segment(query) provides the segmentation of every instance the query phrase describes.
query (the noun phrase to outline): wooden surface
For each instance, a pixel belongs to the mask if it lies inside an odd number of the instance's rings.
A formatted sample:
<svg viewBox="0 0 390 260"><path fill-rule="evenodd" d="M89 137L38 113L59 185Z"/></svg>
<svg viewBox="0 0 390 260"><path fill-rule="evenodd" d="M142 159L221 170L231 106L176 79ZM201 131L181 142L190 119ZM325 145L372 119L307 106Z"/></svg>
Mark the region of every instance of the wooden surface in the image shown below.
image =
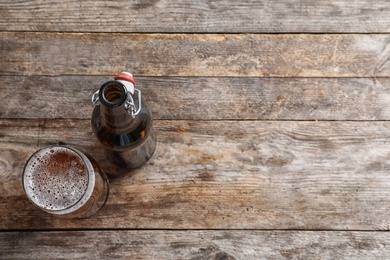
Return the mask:
<svg viewBox="0 0 390 260"><path fill-rule="evenodd" d="M9 232L0 233L0 248L10 248L1 255L5 258L30 259L39 258L84 259L116 259L120 258L129 259L189 259L193 260L214 259L314 259L373 259L377 255L388 256L390 252L388 245L389 233L382 232L375 235L371 232L348 232L342 231L338 232L288 231L255 231L251 230L243 231L163 231L118 230L114 231L74 231L70 232L58 231L36 233L32 232L21 233ZM41 244L40 248L36 245L38 238Z"/></svg>
<svg viewBox="0 0 390 260"><path fill-rule="evenodd" d="M258 77L379 77L389 75L390 69L388 59L390 55L390 36L386 34L363 35L359 34L329 34L325 35L309 34L170 34L130 34L96 33L34 33L4 32L0 34L2 41L2 51L7 53L0 65L1 75L43 75L47 76L70 75L106 75L120 73L123 66L132 68L135 76L169 76ZM58 47L66 45L66 49Z"/></svg>
<svg viewBox="0 0 390 260"><path fill-rule="evenodd" d="M182 1L166 0L138 0L129 2L117 1L75 1L69 0L59 1L53 3L41 0L33 1L20 1L4 0L0 5L0 29L4 31L68 31L77 32L81 31L100 32L158 32L203 33L208 32L251 33L286 33L290 32L299 33L305 32L316 33L338 33L342 32L377 33L390 32L390 8L387 0L363 0L345 1L341 0L319 1L296 0L224 1L201 0L197 1L187 0Z"/></svg>
<svg viewBox="0 0 390 260"><path fill-rule="evenodd" d="M45 1L2 1L0 8L0 259L108 259L385 259L389 256L390 168L390 36L390 4L386 1L304 1L162 1L59 1L50 4ZM23 194L21 174L26 161L34 151L49 144L64 143L88 153L104 168L103 152L90 127L91 95L105 82L124 69L133 72L153 115L158 141L156 154L145 166L110 182L110 195L104 208L91 218L79 220L54 218L34 207Z"/></svg>

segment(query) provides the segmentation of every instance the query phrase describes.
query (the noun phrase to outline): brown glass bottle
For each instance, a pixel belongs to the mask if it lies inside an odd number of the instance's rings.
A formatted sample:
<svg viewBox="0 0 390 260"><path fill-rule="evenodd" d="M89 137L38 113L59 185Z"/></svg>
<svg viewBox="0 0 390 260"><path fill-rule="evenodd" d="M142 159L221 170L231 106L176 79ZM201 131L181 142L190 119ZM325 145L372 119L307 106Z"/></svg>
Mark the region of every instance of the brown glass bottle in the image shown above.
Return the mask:
<svg viewBox="0 0 390 260"><path fill-rule="evenodd" d="M93 102L96 105L93 111L91 120L93 132L104 146L107 158L111 164L108 169L104 169L110 177L115 177L124 173L131 169L137 168L145 164L152 156L156 147L156 140L154 132L151 113L147 106L141 99L141 92L134 88L135 82L130 73L123 73L113 81L109 81L103 84L98 92L96 92L93 98ZM134 94L138 91L138 95Z"/></svg>

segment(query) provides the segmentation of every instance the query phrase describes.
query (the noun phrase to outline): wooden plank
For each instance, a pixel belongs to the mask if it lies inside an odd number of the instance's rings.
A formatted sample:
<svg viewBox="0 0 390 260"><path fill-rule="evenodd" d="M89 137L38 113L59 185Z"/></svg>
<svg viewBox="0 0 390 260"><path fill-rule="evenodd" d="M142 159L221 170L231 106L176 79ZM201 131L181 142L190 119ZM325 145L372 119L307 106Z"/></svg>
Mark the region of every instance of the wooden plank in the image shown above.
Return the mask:
<svg viewBox="0 0 390 260"><path fill-rule="evenodd" d="M0 192L0 229L133 228L162 229L284 229L389 230L388 217L390 201L389 157L390 123L385 121L369 122L346 122L230 121L155 121L159 143L154 157L146 166L110 183L110 196L104 208L92 218L81 220L65 220L50 216L33 207L23 195L20 178L24 163L37 147L61 141L90 154L105 168L104 153L91 133L89 120L0 120L1 151L0 156L1 177ZM27 124L31 125L31 138L25 138Z"/></svg>
<svg viewBox="0 0 390 260"><path fill-rule="evenodd" d="M225 34L127 34L97 33L32 33L2 32L0 35L2 59L0 66L0 75L45 75L50 76L65 75L114 75L125 69L130 70L137 76L209 76L222 77L226 76L280 77L388 77L390 73L390 64L388 60L390 49L388 44L390 36L386 34L372 34L368 35L354 34L335 35L323 34L275 34L271 35L257 34L241 34L237 35Z"/></svg>
<svg viewBox="0 0 390 260"><path fill-rule="evenodd" d="M142 91L144 100L152 110L154 119L219 120L366 120L390 120L390 102L389 97L390 79L386 78L371 79L367 78L219 78L197 77L137 77L138 86ZM63 76L53 77L33 76L0 76L0 85L2 89L0 93L0 118L66 118L89 119L93 109L90 102L92 94L106 81L113 79L113 76Z"/></svg>
<svg viewBox="0 0 390 260"><path fill-rule="evenodd" d="M33 232L10 232L0 233L0 258L5 259L54 259L58 258L69 259L105 259L109 258L122 259L255 259L351 259L386 259L390 253L389 246L390 233L384 232L309 232L295 231L291 232L269 231L163 231L156 230L151 231L95 231Z"/></svg>
<svg viewBox="0 0 390 260"><path fill-rule="evenodd" d="M140 0L128 2L118 1L85 1L81 2L68 0L48 4L43 0L26 2L7 0L0 3L0 31L34 31L115 32L228 32L232 33L243 32L259 33L310 32L318 33L329 32L335 33L346 32L358 32L362 33L373 32L390 32L390 7L386 0L357 0L350 2L333 0L329 1L282 0L276 1L269 0L253 1L195 1L187 0L178 2L170 0L150 1L145 2Z"/></svg>

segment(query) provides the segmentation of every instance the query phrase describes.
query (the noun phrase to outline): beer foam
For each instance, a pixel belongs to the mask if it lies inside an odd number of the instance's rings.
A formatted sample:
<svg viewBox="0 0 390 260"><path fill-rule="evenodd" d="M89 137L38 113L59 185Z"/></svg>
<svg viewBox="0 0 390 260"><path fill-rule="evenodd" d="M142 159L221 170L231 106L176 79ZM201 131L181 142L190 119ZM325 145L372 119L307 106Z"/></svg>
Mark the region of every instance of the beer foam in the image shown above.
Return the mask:
<svg viewBox="0 0 390 260"><path fill-rule="evenodd" d="M25 167L23 179L24 188L31 201L41 208L48 210L63 210L76 204L84 195L88 186L88 170L82 158L73 150L65 147L58 146L54 147L47 147L37 152L30 158Z"/></svg>

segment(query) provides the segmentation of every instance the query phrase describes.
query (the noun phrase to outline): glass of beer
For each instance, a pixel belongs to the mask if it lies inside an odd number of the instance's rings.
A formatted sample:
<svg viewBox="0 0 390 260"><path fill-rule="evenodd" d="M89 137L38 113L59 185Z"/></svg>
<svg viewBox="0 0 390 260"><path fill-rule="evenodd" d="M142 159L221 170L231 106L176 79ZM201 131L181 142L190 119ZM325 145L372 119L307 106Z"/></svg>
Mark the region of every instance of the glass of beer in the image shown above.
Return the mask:
<svg viewBox="0 0 390 260"><path fill-rule="evenodd" d="M108 196L108 180L95 161L76 149L65 146L55 145L46 147L36 152L30 157L25 166L22 179L24 191L31 202L43 211L59 216L69 218L85 218L93 215L104 205Z"/></svg>

